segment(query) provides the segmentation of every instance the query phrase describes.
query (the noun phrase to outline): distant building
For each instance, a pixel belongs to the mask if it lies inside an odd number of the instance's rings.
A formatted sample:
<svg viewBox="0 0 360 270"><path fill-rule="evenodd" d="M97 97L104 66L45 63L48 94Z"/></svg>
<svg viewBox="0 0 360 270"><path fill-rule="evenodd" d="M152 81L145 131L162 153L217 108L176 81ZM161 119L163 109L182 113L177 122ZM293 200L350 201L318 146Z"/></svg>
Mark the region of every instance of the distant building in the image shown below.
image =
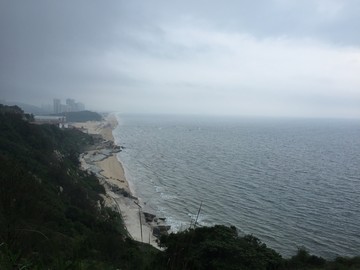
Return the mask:
<svg viewBox="0 0 360 270"><path fill-rule="evenodd" d="M51 113L53 112L54 114L54 110L52 105L50 104L42 104L41 106L41 110L46 113Z"/></svg>
<svg viewBox="0 0 360 270"><path fill-rule="evenodd" d="M53 110L54 108L53 112L56 114L58 114L62 112L61 103L60 99L54 99L53 102Z"/></svg>
<svg viewBox="0 0 360 270"><path fill-rule="evenodd" d="M34 119L36 124L50 124L57 125L61 128L65 128L67 127L66 122L66 117L64 116L35 116Z"/></svg>
<svg viewBox="0 0 360 270"><path fill-rule="evenodd" d="M61 100L59 99L54 99L54 113L57 114L65 112L72 112L81 111L85 110L85 106L83 103L77 102L76 103L74 99L67 98L66 100L66 104L61 104Z"/></svg>
<svg viewBox="0 0 360 270"><path fill-rule="evenodd" d="M60 108L62 114L64 112L69 112L68 107L67 105L63 104L60 105L61 110Z"/></svg>
<svg viewBox="0 0 360 270"><path fill-rule="evenodd" d="M85 109L85 105L84 104L79 102L78 104L77 102L77 111L84 111Z"/></svg>
<svg viewBox="0 0 360 270"><path fill-rule="evenodd" d="M68 98L67 100L66 98L66 110L67 112L71 112L76 111L76 104L74 99L72 99Z"/></svg>

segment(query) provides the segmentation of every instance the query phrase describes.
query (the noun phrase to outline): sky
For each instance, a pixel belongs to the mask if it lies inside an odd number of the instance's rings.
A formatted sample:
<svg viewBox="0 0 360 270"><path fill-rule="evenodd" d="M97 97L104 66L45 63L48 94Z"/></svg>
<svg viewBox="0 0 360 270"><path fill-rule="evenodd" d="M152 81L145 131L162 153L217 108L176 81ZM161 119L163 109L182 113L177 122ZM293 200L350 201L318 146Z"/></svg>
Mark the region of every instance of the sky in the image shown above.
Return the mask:
<svg viewBox="0 0 360 270"><path fill-rule="evenodd" d="M88 109L100 111L118 111L123 113L227 115L262 116L360 118L360 0L259 0L255 1L227 0L218 1L192 0L171 1L167 0L109 0L105 1L85 0L0 0L0 100L16 101L39 105L52 103L53 98L61 98L64 104L66 98L72 98L85 104Z"/></svg>

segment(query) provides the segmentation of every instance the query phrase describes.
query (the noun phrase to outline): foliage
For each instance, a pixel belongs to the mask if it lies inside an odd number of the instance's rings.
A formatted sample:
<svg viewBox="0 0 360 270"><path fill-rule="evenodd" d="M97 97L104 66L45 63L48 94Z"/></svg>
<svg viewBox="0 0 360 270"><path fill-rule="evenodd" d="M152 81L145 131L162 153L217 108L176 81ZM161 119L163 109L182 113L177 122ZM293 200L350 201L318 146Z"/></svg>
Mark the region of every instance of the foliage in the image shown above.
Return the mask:
<svg viewBox="0 0 360 270"><path fill-rule="evenodd" d="M220 225L193 229L163 237L161 239L161 245L166 248L163 261L168 269L262 269L280 269L282 262L281 256L273 250L269 248L258 239L252 235L248 235L240 238L235 227L228 227Z"/></svg>
<svg viewBox="0 0 360 270"><path fill-rule="evenodd" d="M334 261L328 261L323 258L314 255L310 255L308 251L303 247L298 249L297 254L292 257L284 262L285 269L306 270L315 270L319 269L330 270L351 270L360 269L360 257L348 258L341 257L337 257Z"/></svg>
<svg viewBox="0 0 360 270"><path fill-rule="evenodd" d="M275 251L269 248L257 238L251 235L239 236L235 227L228 227L220 225L216 225L213 227L205 227L192 229L162 237L161 244L165 251L157 259L157 265L163 269L192 269L196 270L205 269L266 269L297 270L342 270L349 269L351 270L360 269L360 257L348 258L339 257L332 261L328 261L323 258L309 254L305 248L300 248L295 256L288 259L284 259Z"/></svg>
<svg viewBox="0 0 360 270"><path fill-rule="evenodd" d="M8 108L4 106L0 108L0 269L89 269L142 269L145 264L141 250L148 249L130 239L126 232L120 215L107 208L101 207L102 198L99 194L104 193L104 189L99 183L96 177L79 169L78 155L92 141L91 137L76 130L61 130L57 127L52 125L37 125L27 122L21 110L17 108Z"/></svg>
<svg viewBox="0 0 360 270"><path fill-rule="evenodd" d="M310 255L308 251L303 247L301 247L300 249L299 247L297 254L288 260L287 260L286 264L287 268L292 269L321 269L325 266L326 262L326 260L321 257L313 256L315 255Z"/></svg>

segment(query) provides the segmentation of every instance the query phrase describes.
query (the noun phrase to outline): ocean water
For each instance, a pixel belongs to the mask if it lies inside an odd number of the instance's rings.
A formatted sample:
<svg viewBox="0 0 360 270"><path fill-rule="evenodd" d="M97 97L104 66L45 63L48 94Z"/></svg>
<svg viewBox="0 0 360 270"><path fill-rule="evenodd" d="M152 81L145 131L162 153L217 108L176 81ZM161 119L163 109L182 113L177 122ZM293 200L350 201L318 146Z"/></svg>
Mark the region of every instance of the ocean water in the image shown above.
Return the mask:
<svg viewBox="0 0 360 270"><path fill-rule="evenodd" d="M339 255L344 256L360 256L360 121L352 120L269 119L218 117L135 116L118 115L119 126L113 132L117 143L125 146L125 150L118 155L124 166L127 178L131 184L136 196L140 197L144 210L165 218L174 231L186 229L193 222L202 201L202 207L199 218L200 225L224 224L236 226L241 233L254 235L286 257L294 255L299 247L303 246L314 254L329 258Z"/></svg>

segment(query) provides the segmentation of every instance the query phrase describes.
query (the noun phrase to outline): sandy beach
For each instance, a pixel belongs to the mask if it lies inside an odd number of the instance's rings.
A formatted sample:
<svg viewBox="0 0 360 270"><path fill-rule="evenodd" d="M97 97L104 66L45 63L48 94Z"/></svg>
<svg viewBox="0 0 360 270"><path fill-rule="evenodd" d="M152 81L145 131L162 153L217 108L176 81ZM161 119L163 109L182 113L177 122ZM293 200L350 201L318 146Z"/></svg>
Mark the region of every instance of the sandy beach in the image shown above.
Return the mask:
<svg viewBox="0 0 360 270"><path fill-rule="evenodd" d="M105 187L106 195L104 198L105 206L109 207L121 214L126 227L130 235L134 240L149 243L154 246L158 247L156 240L158 239L153 235L154 226L162 228L166 226L159 221L155 217L151 217L151 220L140 211L139 200L133 196L127 180L126 179L123 167L117 157L118 152L122 149L114 144L114 138L112 134L113 129L117 126L117 121L114 115L110 114L105 120L100 122L96 121L79 123L74 123L71 125L84 131L83 132L97 136L102 142L96 145L96 149L83 153L80 157L81 166L85 170L91 171L97 175L101 184Z"/></svg>

